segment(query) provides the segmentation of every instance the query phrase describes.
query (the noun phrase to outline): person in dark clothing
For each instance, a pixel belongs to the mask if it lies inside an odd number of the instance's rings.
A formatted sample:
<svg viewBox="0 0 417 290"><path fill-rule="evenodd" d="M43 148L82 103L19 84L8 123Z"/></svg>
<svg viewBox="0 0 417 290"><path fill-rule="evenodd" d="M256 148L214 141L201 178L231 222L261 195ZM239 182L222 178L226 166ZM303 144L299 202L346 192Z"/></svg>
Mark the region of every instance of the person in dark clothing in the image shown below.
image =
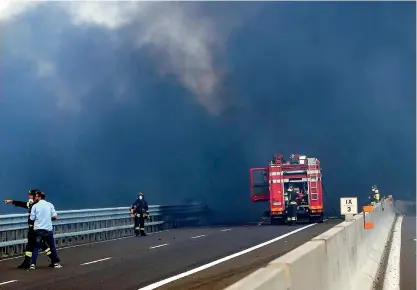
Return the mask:
<svg viewBox="0 0 417 290"><path fill-rule="evenodd" d="M375 204L380 202L380 196L379 191L376 185L373 185L372 188L372 192L370 196L369 195L369 200L371 205L375 205Z"/></svg>
<svg viewBox="0 0 417 290"><path fill-rule="evenodd" d="M20 268L27 269L30 267L30 263L32 256L34 250L36 245L36 238L34 228L34 222L30 220L30 216L31 210L33 206L37 201L35 199L35 194L41 191L37 189L30 189L28 193L28 197L29 197L28 201L4 200L4 204L12 204L16 207L20 207L24 208L28 210L28 226L27 243L25 248L25 252L24 261L17 267ZM45 252L52 262L51 255L51 251L45 243L41 243L40 247L43 252Z"/></svg>
<svg viewBox="0 0 417 290"><path fill-rule="evenodd" d="M296 199L297 195L294 191L289 191L288 193L288 197L287 216L287 221L289 225L296 223L297 219L297 203Z"/></svg>
<svg viewBox="0 0 417 290"><path fill-rule="evenodd" d="M146 236L144 223L145 219L150 219L149 212L148 204L147 203L142 192L139 192L138 197L138 198L132 205L130 209L130 210L134 217L134 231L136 236Z"/></svg>

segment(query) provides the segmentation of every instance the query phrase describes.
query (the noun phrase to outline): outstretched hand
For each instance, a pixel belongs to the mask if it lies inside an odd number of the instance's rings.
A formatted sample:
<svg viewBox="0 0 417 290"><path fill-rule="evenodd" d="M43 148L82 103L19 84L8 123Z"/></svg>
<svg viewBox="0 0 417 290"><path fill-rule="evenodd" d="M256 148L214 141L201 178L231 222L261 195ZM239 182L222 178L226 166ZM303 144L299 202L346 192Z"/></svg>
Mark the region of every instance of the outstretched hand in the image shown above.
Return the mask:
<svg viewBox="0 0 417 290"><path fill-rule="evenodd" d="M4 200L2 201L6 204L8 204L12 203L12 200Z"/></svg>

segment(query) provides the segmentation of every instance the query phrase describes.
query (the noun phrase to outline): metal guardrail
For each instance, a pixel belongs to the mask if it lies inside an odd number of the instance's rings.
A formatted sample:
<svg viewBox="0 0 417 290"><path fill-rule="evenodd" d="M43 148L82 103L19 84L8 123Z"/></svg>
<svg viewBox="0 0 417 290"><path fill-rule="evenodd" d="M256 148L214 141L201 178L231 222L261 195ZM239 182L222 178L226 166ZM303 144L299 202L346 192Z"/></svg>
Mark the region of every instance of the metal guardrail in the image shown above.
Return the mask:
<svg viewBox="0 0 417 290"><path fill-rule="evenodd" d="M133 220L130 216L129 207L118 207L116 208L107 208L74 210L58 211L58 219L53 222L54 228L54 234L57 248L89 243L120 238L133 235ZM169 206L159 205L149 205L150 221L145 221L146 232L153 232L186 225L200 225L205 222L207 207L201 204L189 204L185 205L173 205ZM28 228L27 222L28 214L11 214L7 215L0 215L0 259L23 254L25 247Z"/></svg>

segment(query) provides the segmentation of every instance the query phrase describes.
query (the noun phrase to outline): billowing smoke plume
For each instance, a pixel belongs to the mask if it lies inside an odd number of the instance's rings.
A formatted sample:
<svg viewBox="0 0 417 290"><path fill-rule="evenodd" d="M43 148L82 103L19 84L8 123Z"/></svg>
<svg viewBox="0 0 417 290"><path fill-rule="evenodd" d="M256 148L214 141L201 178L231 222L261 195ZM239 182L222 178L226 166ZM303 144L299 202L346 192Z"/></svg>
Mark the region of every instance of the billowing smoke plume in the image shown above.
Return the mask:
<svg viewBox="0 0 417 290"><path fill-rule="evenodd" d="M156 71L162 76L174 76L176 80L193 93L201 104L211 113L218 114L223 110L226 103L220 91L224 69L219 63L216 52L221 51L233 27L237 25L240 17L218 23L200 13L198 7L192 4L163 3L141 2L132 2L24 2L9 4L0 9L0 20L12 22L5 26L6 35L4 41L7 47L18 47L17 51L12 52L15 57L20 58L24 57L34 63L38 77L45 79L53 90L59 106L79 106L80 98L88 94L95 85L90 79L85 79L74 88L73 83L69 84L68 78L64 78L56 62L60 55L62 47L60 44L69 28L75 30L81 35L87 31L99 29L96 33L105 33L107 37L97 54L114 50L114 60L100 58L101 61L106 61L112 69L118 61L121 46L135 50L146 49L155 62ZM33 22L19 21L23 13L35 10L36 18L47 17L33 28ZM125 76L120 76L120 80L114 80L115 95L119 97L128 86L124 80ZM48 39L39 37L37 28L44 30ZM34 45L34 49L27 48ZM227 25L222 27L222 22Z"/></svg>
<svg viewBox="0 0 417 290"><path fill-rule="evenodd" d="M30 186L42 188L58 208L78 208L129 205L138 190L144 191L150 203L181 203L188 199L205 202L218 211L246 219L259 215L259 208L249 203L248 168L266 165L272 154L300 152L320 158L323 166L329 202L337 206L337 198L342 195L357 195L364 201L371 185L376 183L383 192L413 199L415 191L415 78L415 3L197 3L107 2L21 2L10 6L0 6L1 52L0 131L3 141L0 146L0 181L3 198L21 198Z"/></svg>

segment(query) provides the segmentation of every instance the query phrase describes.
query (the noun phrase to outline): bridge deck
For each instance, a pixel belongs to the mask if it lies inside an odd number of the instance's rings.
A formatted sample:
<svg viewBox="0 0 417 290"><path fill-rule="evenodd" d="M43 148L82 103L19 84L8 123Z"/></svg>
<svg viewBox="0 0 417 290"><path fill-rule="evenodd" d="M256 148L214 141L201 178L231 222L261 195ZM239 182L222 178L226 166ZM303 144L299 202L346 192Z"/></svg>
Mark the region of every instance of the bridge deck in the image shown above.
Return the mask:
<svg viewBox="0 0 417 290"><path fill-rule="evenodd" d="M11 283L2 285L2 289L115 289L137 289L184 272L267 241L304 226L299 225L294 227L282 226L257 226L211 227L173 230L149 235L148 237L128 238L59 250L59 255L65 268L59 269L52 269L47 267L47 259L42 255L38 261L37 269L32 272L14 268L21 262L22 258L0 261L0 283L17 280ZM215 266L165 285L162 289L222 289L277 257L291 250L333 226L340 221L332 221L310 227L276 242Z"/></svg>

